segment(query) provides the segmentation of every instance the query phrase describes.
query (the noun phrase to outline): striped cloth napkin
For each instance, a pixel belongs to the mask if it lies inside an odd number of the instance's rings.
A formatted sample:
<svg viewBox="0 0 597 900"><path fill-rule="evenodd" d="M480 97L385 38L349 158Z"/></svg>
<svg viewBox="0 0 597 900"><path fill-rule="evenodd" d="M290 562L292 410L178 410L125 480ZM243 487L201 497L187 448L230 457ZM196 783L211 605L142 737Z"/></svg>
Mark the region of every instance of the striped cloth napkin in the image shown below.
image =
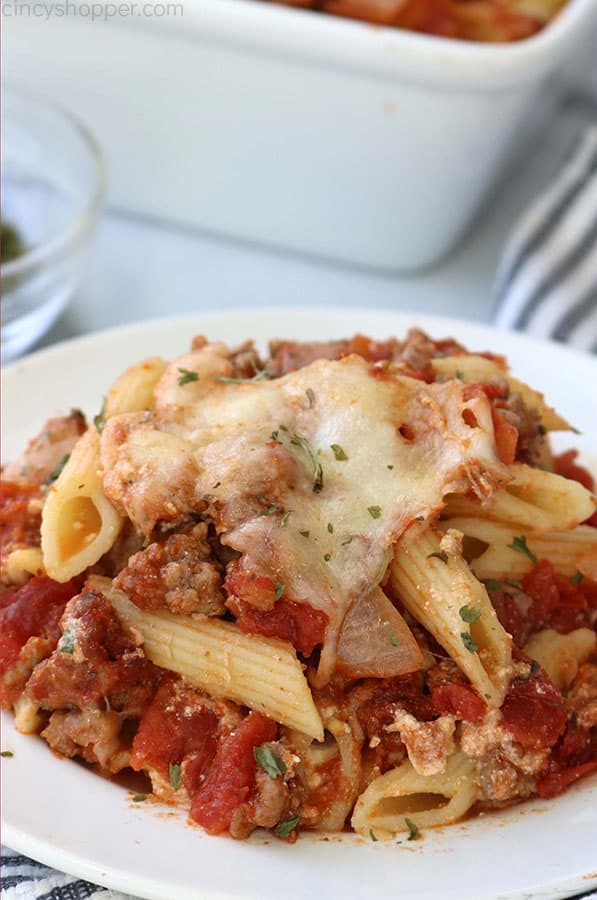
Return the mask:
<svg viewBox="0 0 597 900"><path fill-rule="evenodd" d="M588 129L559 176L522 216L507 245L495 280L495 323L502 327L519 329L535 336L563 341L581 350L597 353L597 125Z"/></svg>
<svg viewBox="0 0 597 900"><path fill-rule="evenodd" d="M539 337L555 338L583 350L597 353L597 126L589 129L555 181L532 205L519 222L508 243L495 280L496 324L502 327L521 329ZM2 848L1 870L2 900L135 900L125 895L58 872L6 848ZM596 891L576 896L576 900L597 900Z"/></svg>

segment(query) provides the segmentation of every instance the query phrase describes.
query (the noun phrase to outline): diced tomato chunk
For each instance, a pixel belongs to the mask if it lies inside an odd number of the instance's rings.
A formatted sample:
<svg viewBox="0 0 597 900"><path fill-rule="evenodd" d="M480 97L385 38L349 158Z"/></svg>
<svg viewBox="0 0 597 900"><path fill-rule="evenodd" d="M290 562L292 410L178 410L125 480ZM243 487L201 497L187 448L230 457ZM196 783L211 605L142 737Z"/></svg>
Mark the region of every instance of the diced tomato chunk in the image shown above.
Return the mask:
<svg viewBox="0 0 597 900"><path fill-rule="evenodd" d="M219 834L229 829L233 813L238 806L249 798L255 786L255 761L253 752L254 748L266 742L274 740L277 735L277 726L272 720L255 711L251 711L230 734L220 742L213 764L207 777L192 799L191 818L207 830L211 834Z"/></svg>
<svg viewBox="0 0 597 900"><path fill-rule="evenodd" d="M328 621L327 615L305 603L299 603L281 598L270 611L264 612L241 600L234 600L227 603L237 617L237 623L243 632L260 634L265 636L278 638L289 641L298 651L306 656L311 654L315 646L323 642Z"/></svg>
<svg viewBox="0 0 597 900"><path fill-rule="evenodd" d="M259 575L253 572L243 570L239 565L231 565L229 569L224 584L225 588L228 594L243 601L263 611L271 610L276 602L276 585L273 580L268 577Z"/></svg>
<svg viewBox="0 0 597 900"><path fill-rule="evenodd" d="M217 743L218 716L203 702L206 698L203 694L173 677L166 677L143 715L133 742L130 766L137 771L147 766L155 769L168 779L170 764L179 764L185 761L184 774L184 786L192 795L215 756Z"/></svg>
<svg viewBox="0 0 597 900"><path fill-rule="evenodd" d="M589 775L597 770L597 760L593 760L573 767L563 769L560 771L549 774L539 781L537 785L537 792L538 796L544 799L552 798L563 792L574 782Z"/></svg>
<svg viewBox="0 0 597 900"><path fill-rule="evenodd" d="M501 462L506 465L510 465L515 461L518 438L518 431L516 427L505 419L503 415L492 404L492 418L497 452Z"/></svg>
<svg viewBox="0 0 597 900"><path fill-rule="evenodd" d="M554 469L556 473L570 479L576 480L586 488L592 492L595 486L593 477L589 471L584 467L576 463L576 459L578 455L578 450L574 449L570 449L554 457Z"/></svg>
<svg viewBox="0 0 597 900"><path fill-rule="evenodd" d="M12 596L9 603L0 610L0 673L4 673L18 658L21 650L29 638L43 636L57 643L60 632L58 624L68 600L76 594L80 587L80 582L76 579L63 583L57 582L46 576L39 576L31 579Z"/></svg>
<svg viewBox="0 0 597 900"><path fill-rule="evenodd" d="M39 486L20 482L0 480L0 551L2 558L6 557L15 545L39 545L39 532L41 520L41 504L31 504L31 501L41 498Z"/></svg>
<svg viewBox="0 0 597 900"><path fill-rule="evenodd" d="M521 745L529 749L542 750L553 746L565 729L567 718L567 710L563 697L543 670L539 669L527 680L517 679L511 684L502 706L503 725Z"/></svg>
<svg viewBox="0 0 597 900"><path fill-rule="evenodd" d="M588 579L573 582L565 576L554 572L552 565L547 560L541 560L524 577L522 583L523 591L533 600L530 615L533 631L548 627L564 633L586 625L590 627L591 611L597 608L597 585Z"/></svg>
<svg viewBox="0 0 597 900"><path fill-rule="evenodd" d="M457 683L447 684L438 685L432 689L431 698L432 705L437 712L443 715L452 715L459 719L471 722L479 722L486 710L486 704L476 691L469 685Z"/></svg>

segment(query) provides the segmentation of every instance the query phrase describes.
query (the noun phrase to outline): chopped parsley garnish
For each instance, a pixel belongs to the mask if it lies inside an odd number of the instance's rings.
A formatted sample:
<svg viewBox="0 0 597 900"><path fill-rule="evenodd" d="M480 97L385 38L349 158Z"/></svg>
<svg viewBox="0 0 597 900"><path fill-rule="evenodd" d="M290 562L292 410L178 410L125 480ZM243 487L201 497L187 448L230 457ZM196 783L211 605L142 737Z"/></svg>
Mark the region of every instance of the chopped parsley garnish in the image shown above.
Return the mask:
<svg viewBox="0 0 597 900"><path fill-rule="evenodd" d="M501 589L501 583L497 580L489 578L485 579L480 579L487 590L496 591Z"/></svg>
<svg viewBox="0 0 597 900"><path fill-rule="evenodd" d="M419 835L419 829L417 825L409 818L405 818L405 823L407 826L409 831L409 835L408 839L409 841L416 840Z"/></svg>
<svg viewBox="0 0 597 900"><path fill-rule="evenodd" d="M309 406L310 408L314 406L315 400L315 395L313 390L309 387L310 388L307 388L305 392L308 400Z"/></svg>
<svg viewBox="0 0 597 900"><path fill-rule="evenodd" d="M52 482L58 479L63 470L67 463L70 457L70 453L65 454L49 475L48 481Z"/></svg>
<svg viewBox="0 0 597 900"><path fill-rule="evenodd" d="M181 765L174 763L169 763L169 778L170 784L174 791L177 791L180 787L182 782L181 771Z"/></svg>
<svg viewBox="0 0 597 900"><path fill-rule="evenodd" d="M269 516L279 514L285 512L283 507L277 506L271 506L266 508L259 511L259 515L264 516Z"/></svg>
<svg viewBox="0 0 597 900"><path fill-rule="evenodd" d="M178 379L178 385L183 386L189 383L195 382L199 380L199 376L198 373L187 369L183 367L179 367L178 370L181 373Z"/></svg>
<svg viewBox="0 0 597 900"><path fill-rule="evenodd" d="M353 536L351 535L341 542L341 546L345 546L349 545L352 541L353 540Z"/></svg>
<svg viewBox="0 0 597 900"><path fill-rule="evenodd" d="M329 522L327 524L327 529L328 533L332 534L334 531L333 523Z"/></svg>
<svg viewBox="0 0 597 900"><path fill-rule="evenodd" d="M71 654L72 655L74 651L74 638L72 632L66 630L62 635L59 644L58 648L61 653Z"/></svg>
<svg viewBox="0 0 597 900"><path fill-rule="evenodd" d="M507 545L508 548L524 554L536 565L538 561L536 556L531 549L527 546L526 537L523 535L514 538L511 544Z"/></svg>
<svg viewBox="0 0 597 900"><path fill-rule="evenodd" d="M455 373L455 377L459 380L463 382L464 382L465 378L464 374L461 370L457 369Z"/></svg>
<svg viewBox="0 0 597 900"><path fill-rule="evenodd" d="M281 598L284 594L286 589L284 584L280 582L276 582L275 600L277 601L281 599Z"/></svg>
<svg viewBox="0 0 597 900"><path fill-rule="evenodd" d="M468 623L472 623L476 621L481 615L481 610L478 608L466 605L460 607L459 614L462 620Z"/></svg>
<svg viewBox="0 0 597 900"><path fill-rule="evenodd" d="M269 380L271 377L265 368L263 368L250 377L238 377L216 376L215 380L219 382L241 384L253 383L264 380Z"/></svg>
<svg viewBox="0 0 597 900"><path fill-rule="evenodd" d="M428 554L427 558L436 558L447 564L448 562L448 554L444 551L431 552L433 553Z"/></svg>
<svg viewBox="0 0 597 900"><path fill-rule="evenodd" d="M583 581L584 577L583 573L577 570L574 575L572 575L569 579L570 583L575 585L579 584Z"/></svg>
<svg viewBox="0 0 597 900"><path fill-rule="evenodd" d="M304 531L299 531L300 535L304 537L305 538L309 538L310 534L310 531L308 530L302 530Z"/></svg>
<svg viewBox="0 0 597 900"><path fill-rule="evenodd" d="M263 769L270 778L275 779L285 774L286 770L285 762L270 748L266 746L259 746L253 748L254 757L259 766Z"/></svg>
<svg viewBox="0 0 597 900"><path fill-rule="evenodd" d="M388 644L393 647L396 647L400 645L400 640L395 638L392 634L388 634L386 639L387 639Z"/></svg>
<svg viewBox="0 0 597 900"><path fill-rule="evenodd" d="M345 452L341 445L337 444L332 444L331 448L337 461L347 461L348 457Z"/></svg>
<svg viewBox="0 0 597 900"><path fill-rule="evenodd" d="M478 648L471 635L469 632L462 632L461 635L462 642L468 651L473 654L477 652Z"/></svg>
<svg viewBox="0 0 597 900"><path fill-rule="evenodd" d="M388 464L387 467L388 470L393 470L394 466L393 464Z"/></svg>
<svg viewBox="0 0 597 900"><path fill-rule="evenodd" d="M147 798L147 795L144 793L138 793L132 797L132 801L136 803L140 802L144 802Z"/></svg>
<svg viewBox="0 0 597 900"><path fill-rule="evenodd" d="M14 754L11 750L0 751L0 757L5 758L11 758L15 755Z"/></svg>
<svg viewBox="0 0 597 900"><path fill-rule="evenodd" d="M103 430L105 423L105 416L106 398L104 397L102 401L102 405L99 413L93 418L93 422L97 430L100 435Z"/></svg>
<svg viewBox="0 0 597 900"><path fill-rule="evenodd" d="M371 828L369 830L369 834L371 839L373 842L377 842L378 840L375 834Z"/></svg>
<svg viewBox="0 0 597 900"><path fill-rule="evenodd" d="M373 519L377 519L382 515L382 510L380 506L375 505L368 507L368 511Z"/></svg>
<svg viewBox="0 0 597 900"><path fill-rule="evenodd" d="M323 556L324 561L329 562L329 561L331 558L332 554L328 552Z"/></svg>
<svg viewBox="0 0 597 900"><path fill-rule="evenodd" d="M505 578L505 580L508 585L517 589L520 590L522 589L522 584L518 581L509 577Z"/></svg>
<svg viewBox="0 0 597 900"><path fill-rule="evenodd" d="M30 464L26 464L21 467L19 475L26 478L32 470L32 466Z"/></svg>
<svg viewBox="0 0 597 900"><path fill-rule="evenodd" d="M280 822L277 824L274 830L275 835L282 838L287 838L296 827L300 820L300 815L294 815L288 819Z"/></svg>
<svg viewBox="0 0 597 900"><path fill-rule="evenodd" d="M283 516L280 523L281 527L285 527L288 521L291 511L287 511Z"/></svg>
<svg viewBox="0 0 597 900"><path fill-rule="evenodd" d="M543 424L539 424L537 428L538 433L542 436L544 436L547 434L547 430L545 426Z"/></svg>

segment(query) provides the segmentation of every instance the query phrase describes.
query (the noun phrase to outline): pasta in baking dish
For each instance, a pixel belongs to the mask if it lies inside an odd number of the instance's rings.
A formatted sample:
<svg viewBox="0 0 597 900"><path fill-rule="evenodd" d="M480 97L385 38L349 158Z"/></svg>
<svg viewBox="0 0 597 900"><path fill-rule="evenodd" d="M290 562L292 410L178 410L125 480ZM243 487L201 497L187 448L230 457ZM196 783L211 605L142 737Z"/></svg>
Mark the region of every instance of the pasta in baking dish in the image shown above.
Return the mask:
<svg viewBox="0 0 597 900"><path fill-rule="evenodd" d="M494 43L519 41L532 36L544 28L557 14L565 4L567 0L270 0L289 6L314 10L345 17L437 36L480 42Z"/></svg>
<svg viewBox="0 0 597 900"><path fill-rule="evenodd" d="M20 458L2 470L0 697L22 733L39 733L60 756L80 757L109 775L130 768L147 775L147 795L181 806L209 833L244 838L259 826L292 843L300 830L339 831L350 826L366 839L416 838L423 829L536 796L549 799L597 769L597 515L591 475L575 462L575 451L553 456L548 432L571 428L537 391L512 377L502 356L470 353L452 339L435 341L415 329L403 340L356 337L332 342L273 341L263 359L250 341L234 348L196 336L189 352L168 363L153 357L133 365L109 388L100 412L88 422L79 411L49 420Z"/></svg>

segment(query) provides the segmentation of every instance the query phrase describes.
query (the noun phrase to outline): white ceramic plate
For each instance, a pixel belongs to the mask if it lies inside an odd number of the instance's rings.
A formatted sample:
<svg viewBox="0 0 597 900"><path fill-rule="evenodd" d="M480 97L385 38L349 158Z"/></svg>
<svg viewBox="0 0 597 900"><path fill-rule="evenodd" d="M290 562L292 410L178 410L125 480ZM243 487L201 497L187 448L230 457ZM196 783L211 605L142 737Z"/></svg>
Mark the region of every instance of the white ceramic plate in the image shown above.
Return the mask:
<svg viewBox="0 0 597 900"><path fill-rule="evenodd" d="M303 835L294 847L259 835L244 843L209 837L185 823L185 816L152 802L133 804L130 793L75 763L56 759L41 740L14 732L10 715L2 714L2 750L13 750L14 757L2 760L4 843L57 868L137 896L170 900L306 900L310 898L441 900L565 897L597 886L597 779L586 780L555 801L538 801L425 834L423 840L399 844L371 843L349 835L328 839ZM455 320L361 310L307 309L242 311L147 323L93 335L36 354L13 365L4 373L4 460L12 458L49 415L78 405L91 415L98 411L107 385L130 362L155 352L171 358L186 349L192 335L199 332L234 343L252 335L262 342L269 337L338 337L360 331L379 337L401 333L417 322L434 336L454 335L471 348L507 353L517 375L545 391L549 400L585 433L572 441L597 456L597 360L565 348Z"/></svg>

